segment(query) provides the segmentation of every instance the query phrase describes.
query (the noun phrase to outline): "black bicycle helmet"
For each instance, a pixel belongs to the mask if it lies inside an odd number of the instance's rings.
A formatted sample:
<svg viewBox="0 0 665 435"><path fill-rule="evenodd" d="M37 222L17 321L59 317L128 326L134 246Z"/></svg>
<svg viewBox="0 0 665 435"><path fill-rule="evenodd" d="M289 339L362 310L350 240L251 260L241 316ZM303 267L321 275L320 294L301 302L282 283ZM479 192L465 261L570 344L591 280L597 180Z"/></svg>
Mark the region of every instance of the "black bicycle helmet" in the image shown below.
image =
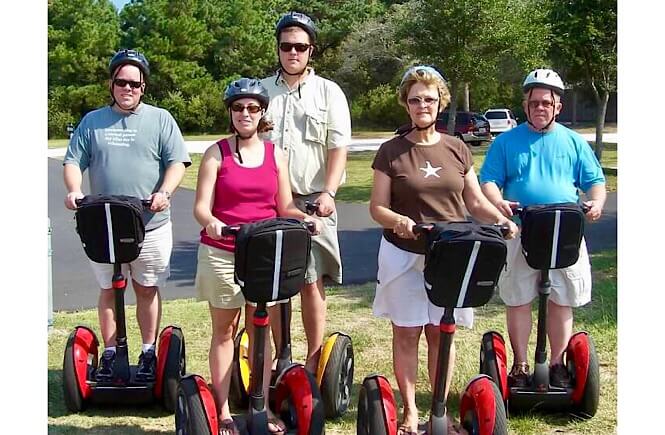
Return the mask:
<svg viewBox="0 0 665 435"><path fill-rule="evenodd" d="M149 63L143 54L133 49L121 49L114 55L109 64L109 71L111 78L118 67L125 64L129 64L137 66L145 77L149 77L150 73Z"/></svg>
<svg viewBox="0 0 665 435"><path fill-rule="evenodd" d="M265 109L267 109L269 102L269 94L265 87L256 78L247 78L243 77L230 83L225 90L223 101L228 108L234 101L243 98L253 98L259 101L260 105Z"/></svg>
<svg viewBox="0 0 665 435"><path fill-rule="evenodd" d="M313 21L310 17L303 13L292 11L282 16L279 20L276 26L276 37L279 42L280 33L283 29L289 27L296 26L301 28L309 34L312 45L316 42L317 30Z"/></svg>

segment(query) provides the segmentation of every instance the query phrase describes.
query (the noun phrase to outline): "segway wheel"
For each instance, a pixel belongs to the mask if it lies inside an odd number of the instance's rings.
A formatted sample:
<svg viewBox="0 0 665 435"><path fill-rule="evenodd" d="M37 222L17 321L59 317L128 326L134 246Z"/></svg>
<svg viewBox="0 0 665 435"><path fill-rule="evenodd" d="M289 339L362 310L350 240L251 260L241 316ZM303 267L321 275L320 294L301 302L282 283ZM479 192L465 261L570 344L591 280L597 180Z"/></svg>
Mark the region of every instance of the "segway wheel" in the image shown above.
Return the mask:
<svg viewBox="0 0 665 435"><path fill-rule="evenodd" d="M212 393L208 388L204 380L199 375L189 375L181 379L178 385L176 398L175 415L176 435L218 435L218 421L216 409Z"/></svg>
<svg viewBox="0 0 665 435"><path fill-rule="evenodd" d="M505 342L501 334L495 331L488 331L483 335L480 350L480 373L488 375L496 384L500 392L504 403L508 400L510 392L508 385L507 355L506 353Z"/></svg>
<svg viewBox="0 0 665 435"><path fill-rule="evenodd" d="M358 409L356 426L357 428L357 435L395 435L397 432L397 408L392 389L388 381L385 377L378 375L372 375L364 378L359 395Z"/></svg>
<svg viewBox="0 0 665 435"><path fill-rule="evenodd" d="M159 343L157 361L157 372L154 392L156 397L160 399L163 406L169 413L175 411L178 386L181 379L185 374L186 370L186 360L185 341L184 336L180 328L175 326L168 326L161 331L159 338Z"/></svg>
<svg viewBox="0 0 665 435"><path fill-rule="evenodd" d="M295 430L296 435L321 435L325 433L324 421L325 413L319 390L314 377L301 364L293 364L279 375L275 387L275 410L286 424L289 431Z"/></svg>
<svg viewBox="0 0 665 435"><path fill-rule="evenodd" d="M460 418L462 426L472 435L508 435L506 413L501 394L496 384L489 376L481 374L476 376L470 381L465 390L460 403Z"/></svg>
<svg viewBox="0 0 665 435"><path fill-rule="evenodd" d="M566 352L566 361L568 370L574 386L572 396L573 405L575 413L584 418L590 418L594 416L597 411L599 402L600 381L599 364L594 342L589 334L585 332L580 332L573 335L570 340Z"/></svg>
<svg viewBox="0 0 665 435"><path fill-rule="evenodd" d="M234 352L229 397L231 401L236 407L243 408L247 408L249 404L249 397L250 375L251 374L249 356L249 336L244 327L239 331L234 340Z"/></svg>
<svg viewBox="0 0 665 435"><path fill-rule="evenodd" d="M323 348L321 356L321 361L326 365L323 367L320 385L321 394L324 405L325 413L327 418L336 418L341 416L347 411L351 398L351 391L353 383L354 361L354 356L351 338L345 334L335 333L328 338Z"/></svg>
<svg viewBox="0 0 665 435"><path fill-rule="evenodd" d="M67 341L63 359L63 385L64 399L67 409L73 412L79 412L85 409L87 399L91 397L92 391L86 380L93 377L97 368L98 360L98 349L99 343L93 331L86 327L78 326L69 336Z"/></svg>

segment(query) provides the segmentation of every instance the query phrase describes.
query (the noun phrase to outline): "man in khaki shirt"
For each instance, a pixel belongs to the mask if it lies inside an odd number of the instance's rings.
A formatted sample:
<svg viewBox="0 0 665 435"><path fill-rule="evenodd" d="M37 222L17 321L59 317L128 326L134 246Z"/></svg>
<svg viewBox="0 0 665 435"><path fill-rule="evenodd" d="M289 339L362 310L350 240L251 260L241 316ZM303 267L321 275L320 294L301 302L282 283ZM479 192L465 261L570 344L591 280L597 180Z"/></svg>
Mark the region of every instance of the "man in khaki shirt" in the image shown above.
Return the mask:
<svg viewBox="0 0 665 435"><path fill-rule="evenodd" d="M262 80L262 85L269 91L270 103L266 118L274 123L274 128L267 137L288 156L290 181L297 207L303 208L306 200L319 202L317 213L325 223L322 233L312 239L312 252L301 295L303 323L307 340L307 357L306 368L312 373L316 373L326 321L326 307L323 279L326 275L335 282L342 283L341 261L337 233L337 221L335 198L338 187L344 180L347 150L351 135L350 114L346 98L340 87L333 82L316 75L311 67L307 66L315 47L316 29L313 22L306 14L291 12L282 16L276 25L276 32L280 68L275 75ZM271 316L273 331L279 324L279 316Z"/></svg>

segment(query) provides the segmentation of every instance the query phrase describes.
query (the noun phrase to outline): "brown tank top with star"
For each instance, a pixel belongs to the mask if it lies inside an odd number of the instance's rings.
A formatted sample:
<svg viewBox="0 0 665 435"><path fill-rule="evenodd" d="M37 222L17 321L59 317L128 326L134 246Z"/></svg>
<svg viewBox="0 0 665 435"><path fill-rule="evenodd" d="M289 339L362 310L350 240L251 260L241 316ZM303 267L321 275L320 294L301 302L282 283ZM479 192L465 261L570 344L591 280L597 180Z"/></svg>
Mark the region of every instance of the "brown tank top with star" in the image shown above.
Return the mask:
<svg viewBox="0 0 665 435"><path fill-rule="evenodd" d="M410 217L415 223L445 221L461 221L466 219L462 195L465 174L472 168L473 162L471 153L466 145L461 140L441 133L440 142L430 145L420 145L398 136L382 144L379 149L372 164L373 169L381 171L391 178L390 199L390 209L397 213ZM392 229L384 229L383 235L389 242L406 251L423 254L425 250L425 242L423 237L416 240L403 239L394 234Z"/></svg>

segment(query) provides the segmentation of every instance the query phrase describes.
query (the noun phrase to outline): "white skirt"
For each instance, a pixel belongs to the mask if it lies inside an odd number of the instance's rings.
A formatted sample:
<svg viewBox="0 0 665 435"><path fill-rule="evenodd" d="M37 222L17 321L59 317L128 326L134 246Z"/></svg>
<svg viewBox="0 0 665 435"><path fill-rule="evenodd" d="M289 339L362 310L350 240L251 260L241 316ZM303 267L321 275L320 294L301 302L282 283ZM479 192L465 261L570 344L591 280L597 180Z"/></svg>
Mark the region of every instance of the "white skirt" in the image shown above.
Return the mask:
<svg viewBox="0 0 665 435"><path fill-rule="evenodd" d="M373 314L378 317L387 318L398 327L414 327L429 324L438 325L445 309L432 304L429 300L425 290L423 273L425 256L400 249L382 237L379 250L378 259L377 288L373 304ZM473 308L468 308L454 309L455 324L471 328L473 324Z"/></svg>

